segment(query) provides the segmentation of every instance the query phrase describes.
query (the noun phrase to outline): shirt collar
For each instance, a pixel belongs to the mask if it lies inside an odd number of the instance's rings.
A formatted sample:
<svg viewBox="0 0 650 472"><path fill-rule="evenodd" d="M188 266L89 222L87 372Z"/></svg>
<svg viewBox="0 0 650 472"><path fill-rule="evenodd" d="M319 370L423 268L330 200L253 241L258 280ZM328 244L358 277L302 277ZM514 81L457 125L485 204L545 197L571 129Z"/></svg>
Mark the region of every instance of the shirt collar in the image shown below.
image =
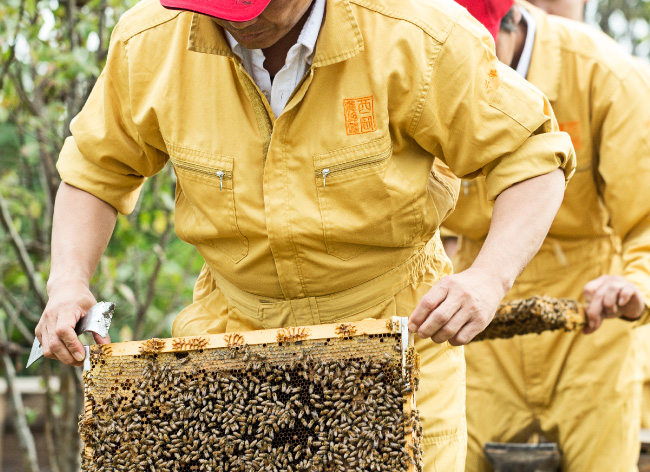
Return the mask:
<svg viewBox="0 0 650 472"><path fill-rule="evenodd" d="M311 63L311 57L316 46L316 42L324 19L325 11L325 0L314 0L312 7L307 20L303 27L296 43L306 48L306 56ZM225 37L233 52L241 59L243 59L244 49L228 31L224 29ZM264 54L260 49L251 50L254 55Z"/></svg>
<svg viewBox="0 0 650 472"><path fill-rule="evenodd" d="M525 21L527 26L524 47L521 54L515 71L524 78L527 77L533 50L533 45L536 33L536 24L535 20L525 7L521 6L520 11L522 16L522 20Z"/></svg>
<svg viewBox="0 0 650 472"><path fill-rule="evenodd" d="M315 49L313 62L314 66L319 67L343 61L355 56L364 49L363 39L360 30L353 13L349 0L325 0L325 10L320 33L316 33ZM188 42L188 50L201 53L213 54L231 57L236 57L224 35L222 30L209 16L193 13Z"/></svg>
<svg viewBox="0 0 650 472"><path fill-rule="evenodd" d="M550 20L550 16L538 8L522 0L517 0L519 5L524 7L535 21L536 31L533 47L533 52L527 76L527 80L541 90L551 102L556 101L559 96L561 81L562 54L559 33Z"/></svg>
<svg viewBox="0 0 650 472"><path fill-rule="evenodd" d="M304 25L297 42L307 48L308 55L312 54L316 46L316 42L324 20L325 12L325 0L315 0L310 14L307 21Z"/></svg>

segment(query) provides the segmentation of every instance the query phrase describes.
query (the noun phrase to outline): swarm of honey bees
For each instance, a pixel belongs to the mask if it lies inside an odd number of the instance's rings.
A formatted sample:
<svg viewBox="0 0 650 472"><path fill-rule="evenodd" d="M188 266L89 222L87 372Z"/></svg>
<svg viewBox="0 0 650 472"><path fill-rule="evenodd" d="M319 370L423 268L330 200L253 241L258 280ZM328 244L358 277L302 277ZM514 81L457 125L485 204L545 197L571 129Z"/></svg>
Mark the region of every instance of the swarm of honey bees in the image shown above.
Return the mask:
<svg viewBox="0 0 650 472"><path fill-rule="evenodd" d="M475 337L473 341L479 341L489 339L504 339L519 335L539 333L561 329L567 331L579 329L585 325L585 316L584 307L574 300L566 299L557 299L546 297L533 297L528 299L509 302L501 305L492 321L485 330Z"/></svg>
<svg viewBox="0 0 650 472"><path fill-rule="evenodd" d="M351 336L353 330L346 325L341 337L248 345L231 335L225 348L218 349L202 348L206 343L194 343L198 349L186 350L191 343L167 343L173 350L169 352L142 351L139 355L115 356L98 346L91 346L91 369L85 372L86 410L80 421L80 430L85 448L82 454L82 470L87 472L114 471L188 472L195 471L266 471L287 472L310 471L422 471L421 426L417 410L412 408L419 372L419 361L413 348L405 349L401 333Z"/></svg>

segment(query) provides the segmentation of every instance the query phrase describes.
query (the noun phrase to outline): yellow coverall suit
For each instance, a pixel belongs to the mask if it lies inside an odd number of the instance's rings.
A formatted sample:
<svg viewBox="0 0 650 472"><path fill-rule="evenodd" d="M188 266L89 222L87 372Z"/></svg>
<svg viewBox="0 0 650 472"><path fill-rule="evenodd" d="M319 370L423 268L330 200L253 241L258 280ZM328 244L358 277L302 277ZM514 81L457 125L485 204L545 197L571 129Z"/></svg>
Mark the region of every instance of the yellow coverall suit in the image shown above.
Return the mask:
<svg viewBox="0 0 650 472"><path fill-rule="evenodd" d="M644 429L650 429L650 324L646 324L637 328L635 332L640 351L639 351L641 374L643 383L641 417L641 427ZM645 78L647 86L650 87L650 65L640 59L636 61L644 72L643 77Z"/></svg>
<svg viewBox="0 0 650 472"><path fill-rule="evenodd" d="M561 129L570 134L577 154L577 172L568 186L563 203L540 250L518 278L505 300L526 298L537 295L583 299L583 285L603 274L622 274L642 291L647 307L650 296L650 87L628 54L624 53L612 40L585 25L549 15L524 2L537 23L528 80L549 97ZM555 332L473 344L466 347L467 375L468 471L491 470L482 452L484 442L526 442L531 432L542 431L548 438L559 443L563 455L562 470L581 472L635 471L639 450L639 361L633 339L633 323L610 318L594 334ZM490 225L491 206L486 197L485 181L463 181L457 208L444 225L461 236L453 268L459 272L469 265L478 252Z"/></svg>
<svg viewBox="0 0 650 472"><path fill-rule="evenodd" d="M637 344L639 345L640 375L643 384L642 389L641 412L641 428L646 429L650 429L650 325L647 324L636 329Z"/></svg>
<svg viewBox="0 0 650 472"><path fill-rule="evenodd" d="M459 182L434 169L434 154L460 177L485 172L491 197L519 181L563 167L568 178L575 163L569 136L559 131L546 97L497 61L487 32L463 9L452 1L386 0L328 0L312 66L278 118L230 48L217 24L208 16L162 9L157 0L145 0L125 15L114 30L106 66L80 115L75 119L57 165L63 180L104 200L124 214L133 210L143 182L171 160L177 176L175 224L178 237L196 246L206 261L195 287L194 302L175 319L173 336L181 336L409 315L423 295L451 268L438 238L438 226L455 204ZM418 403L423 418L426 471L463 471L466 446L464 349L425 340L417 342L423 367Z"/></svg>

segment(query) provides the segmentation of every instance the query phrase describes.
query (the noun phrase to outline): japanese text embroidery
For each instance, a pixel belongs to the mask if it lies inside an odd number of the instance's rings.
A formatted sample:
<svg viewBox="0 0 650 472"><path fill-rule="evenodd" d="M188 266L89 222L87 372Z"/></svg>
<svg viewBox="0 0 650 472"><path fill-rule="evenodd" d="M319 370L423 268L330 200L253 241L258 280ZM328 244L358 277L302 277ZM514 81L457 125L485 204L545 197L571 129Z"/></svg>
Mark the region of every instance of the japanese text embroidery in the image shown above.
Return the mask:
<svg viewBox="0 0 650 472"><path fill-rule="evenodd" d="M366 133L376 131L377 128L374 113L374 99L372 95L370 96L343 100L346 131L348 135L353 135Z"/></svg>

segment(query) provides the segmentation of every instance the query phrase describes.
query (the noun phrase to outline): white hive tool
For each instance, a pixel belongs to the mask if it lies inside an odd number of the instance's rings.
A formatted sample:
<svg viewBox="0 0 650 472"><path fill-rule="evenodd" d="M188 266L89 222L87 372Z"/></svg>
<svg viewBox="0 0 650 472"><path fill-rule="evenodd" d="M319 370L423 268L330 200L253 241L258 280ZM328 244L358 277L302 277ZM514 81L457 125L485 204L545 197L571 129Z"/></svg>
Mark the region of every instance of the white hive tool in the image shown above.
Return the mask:
<svg viewBox="0 0 650 472"><path fill-rule="evenodd" d="M92 307L78 322L75 328L76 335L79 335L85 332L94 332L105 338L108 334L109 329L115 309L115 304L111 302L99 302ZM37 337L34 341L28 362L26 367L28 367L41 357L43 356L43 349Z"/></svg>

